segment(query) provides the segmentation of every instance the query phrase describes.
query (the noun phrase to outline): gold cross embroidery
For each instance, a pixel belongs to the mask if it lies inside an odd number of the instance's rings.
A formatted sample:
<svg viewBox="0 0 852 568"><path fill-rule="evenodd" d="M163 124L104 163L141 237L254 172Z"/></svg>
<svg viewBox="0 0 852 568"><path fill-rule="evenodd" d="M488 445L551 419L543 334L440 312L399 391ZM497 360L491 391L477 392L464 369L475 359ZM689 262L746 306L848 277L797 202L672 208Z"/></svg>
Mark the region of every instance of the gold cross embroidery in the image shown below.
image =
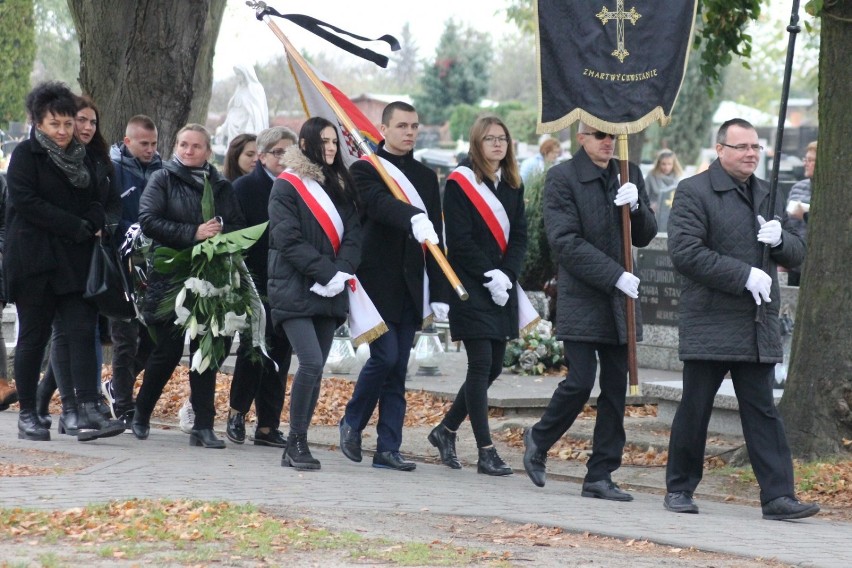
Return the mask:
<svg viewBox="0 0 852 568"><path fill-rule="evenodd" d="M629 20L634 26L641 15L636 12L635 7L631 7L629 12L624 12L624 0L616 0L616 11L610 11L604 6L600 12L595 16L600 19L604 25L611 19L616 20L617 30L617 49L610 54L619 59L621 63L630 53L625 49L624 34L624 21Z"/></svg>

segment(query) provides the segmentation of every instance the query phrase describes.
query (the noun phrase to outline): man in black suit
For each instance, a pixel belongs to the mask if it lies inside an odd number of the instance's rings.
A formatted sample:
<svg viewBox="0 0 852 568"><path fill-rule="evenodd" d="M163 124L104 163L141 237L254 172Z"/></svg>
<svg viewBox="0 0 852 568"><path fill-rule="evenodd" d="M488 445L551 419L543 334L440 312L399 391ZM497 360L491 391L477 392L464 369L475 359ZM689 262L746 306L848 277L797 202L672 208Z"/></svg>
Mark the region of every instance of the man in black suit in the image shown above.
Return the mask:
<svg viewBox="0 0 852 568"><path fill-rule="evenodd" d="M383 112L381 130L384 138L376 154L390 165L386 168L406 179L417 193L409 204L394 197L374 166L366 160L359 160L350 167L361 200L363 233L362 262L356 274L390 330L370 344L370 357L360 373L353 395L340 422L340 445L344 455L356 462L361 462L361 434L378 404L377 449L372 466L403 471L415 470L415 463L403 460L399 452L402 440L402 430L406 407L405 394L405 377L413 339L424 317L424 303L428 302L436 317L445 318L449 308L441 299L443 276L422 245L427 240L440 245L438 234L442 234L440 193L436 174L413 157L419 125L418 115L411 105L398 101L388 105ZM429 285L428 299L424 299L424 268L428 271Z"/></svg>

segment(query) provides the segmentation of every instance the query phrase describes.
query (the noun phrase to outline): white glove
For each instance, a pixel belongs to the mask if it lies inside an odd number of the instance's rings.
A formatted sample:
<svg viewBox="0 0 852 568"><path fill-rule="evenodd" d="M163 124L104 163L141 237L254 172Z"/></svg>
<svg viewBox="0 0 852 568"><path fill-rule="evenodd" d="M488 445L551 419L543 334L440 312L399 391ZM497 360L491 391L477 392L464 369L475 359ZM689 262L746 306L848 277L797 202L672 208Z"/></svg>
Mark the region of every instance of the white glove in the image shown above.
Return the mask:
<svg viewBox="0 0 852 568"><path fill-rule="evenodd" d="M639 195L637 186L630 182L628 182L620 187L613 202L618 206L629 204L631 211L635 210L637 208Z"/></svg>
<svg viewBox="0 0 852 568"><path fill-rule="evenodd" d="M782 242L782 228L780 222L774 219L768 222L763 217L758 214L757 219L761 227L757 236L757 240L761 242L769 245L773 248L779 246Z"/></svg>
<svg viewBox="0 0 852 568"><path fill-rule="evenodd" d="M327 287L318 283L315 283L311 286L310 291L323 297L331 297L333 296L329 291Z"/></svg>
<svg viewBox="0 0 852 568"><path fill-rule="evenodd" d="M615 284L616 288L620 290L629 297L636 299L639 295L639 289L640 279L631 273L624 271Z"/></svg>
<svg viewBox="0 0 852 568"><path fill-rule="evenodd" d="M509 295L507 291L503 290L491 290L492 301L499 306L505 306L509 299Z"/></svg>
<svg viewBox="0 0 852 568"><path fill-rule="evenodd" d="M411 218L412 232L414 237L420 244L424 244L427 240L437 245L439 242L437 234L432 223L425 213L419 213Z"/></svg>
<svg viewBox="0 0 852 568"><path fill-rule="evenodd" d="M341 293L344 289L348 280L349 280L355 277L353 275L338 271L325 286L329 294L327 297L332 297Z"/></svg>
<svg viewBox="0 0 852 568"><path fill-rule="evenodd" d="M501 291L505 292L512 288L512 283L508 276L505 273L498 269L494 269L484 273L485 277L491 278L491 280L483 284L492 294Z"/></svg>
<svg viewBox="0 0 852 568"><path fill-rule="evenodd" d="M431 302L430 304L434 317L435 321L443 322L448 320L448 314L450 308L448 304L441 302Z"/></svg>
<svg viewBox="0 0 852 568"><path fill-rule="evenodd" d="M772 302L770 296L771 292L772 280L770 276L760 269L752 267L745 287L752 295L757 305L761 304L761 298L768 303Z"/></svg>

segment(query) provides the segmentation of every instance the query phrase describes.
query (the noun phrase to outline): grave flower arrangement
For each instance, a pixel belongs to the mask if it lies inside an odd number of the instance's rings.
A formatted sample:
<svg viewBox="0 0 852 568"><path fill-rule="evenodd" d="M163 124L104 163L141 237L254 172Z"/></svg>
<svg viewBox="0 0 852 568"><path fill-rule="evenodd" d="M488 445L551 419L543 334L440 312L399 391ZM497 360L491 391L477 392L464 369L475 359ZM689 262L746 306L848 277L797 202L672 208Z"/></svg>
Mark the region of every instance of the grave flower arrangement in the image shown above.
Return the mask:
<svg viewBox="0 0 852 568"><path fill-rule="evenodd" d="M549 331L540 327L522 338L515 339L508 343L504 359L504 366L511 368L512 372L524 375L541 375L550 370L557 370L564 364L563 347L561 342L550 335Z"/></svg>
<svg viewBox="0 0 852 568"><path fill-rule="evenodd" d="M265 311L251 275L244 262L244 254L259 238L267 228L268 222L237 231L215 235L187 249L177 250L166 247L156 248L153 258L154 269L164 274L171 274L173 285L158 308L158 315L165 316L175 315L175 322L190 340L198 340L196 349L191 355L191 370L201 373L211 367L218 368L226 357L231 338L240 332L242 341L250 341L265 354ZM202 207L203 219L208 220L214 217L213 193L209 181L205 180Z"/></svg>

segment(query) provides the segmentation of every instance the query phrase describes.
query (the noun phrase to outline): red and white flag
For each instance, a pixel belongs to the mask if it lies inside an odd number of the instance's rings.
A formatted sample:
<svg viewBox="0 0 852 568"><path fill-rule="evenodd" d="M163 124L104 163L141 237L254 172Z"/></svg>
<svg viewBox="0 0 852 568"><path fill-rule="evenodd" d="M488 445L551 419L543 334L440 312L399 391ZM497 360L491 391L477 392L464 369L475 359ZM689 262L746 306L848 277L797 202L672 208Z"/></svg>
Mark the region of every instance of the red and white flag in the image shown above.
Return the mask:
<svg viewBox="0 0 852 568"><path fill-rule="evenodd" d="M343 160L347 167L362 155L352 134L347 130L331 107L300 65L293 65L293 58L288 58L293 75L306 113L309 117L318 116L325 118L337 126ZM352 102L348 97L318 71L311 66L311 70L331 94L359 131L360 136L370 145L373 151L377 149L379 142L383 140L381 133L370 121Z"/></svg>

